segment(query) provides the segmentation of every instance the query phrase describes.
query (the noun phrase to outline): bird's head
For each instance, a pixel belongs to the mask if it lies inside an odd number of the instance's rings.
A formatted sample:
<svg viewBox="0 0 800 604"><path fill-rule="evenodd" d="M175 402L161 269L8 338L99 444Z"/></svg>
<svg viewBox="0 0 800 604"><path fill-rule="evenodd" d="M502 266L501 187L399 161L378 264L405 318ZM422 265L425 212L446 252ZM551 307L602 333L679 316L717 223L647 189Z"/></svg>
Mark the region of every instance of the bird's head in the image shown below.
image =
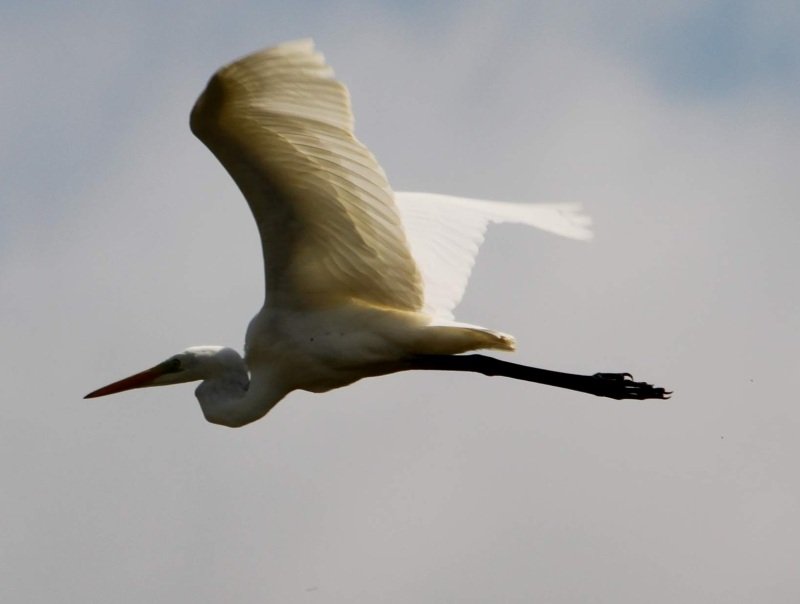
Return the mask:
<svg viewBox="0 0 800 604"><path fill-rule="evenodd" d="M199 346L189 348L152 367L89 393L83 398L95 398L137 388L161 386L210 379L218 375L239 374L247 375L246 368L240 355L234 349L218 346Z"/></svg>

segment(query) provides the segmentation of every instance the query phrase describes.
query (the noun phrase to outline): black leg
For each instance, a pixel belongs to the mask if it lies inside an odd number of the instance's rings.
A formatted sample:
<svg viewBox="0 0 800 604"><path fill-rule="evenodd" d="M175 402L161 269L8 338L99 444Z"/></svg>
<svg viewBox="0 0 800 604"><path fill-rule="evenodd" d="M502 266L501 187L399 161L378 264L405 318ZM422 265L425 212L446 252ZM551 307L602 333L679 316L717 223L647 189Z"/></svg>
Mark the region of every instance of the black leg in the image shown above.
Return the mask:
<svg viewBox="0 0 800 604"><path fill-rule="evenodd" d="M471 355L418 355L405 360L401 369L460 371L478 372L488 376L501 376L563 388L615 399L669 399L671 392L644 382L636 382L629 373L597 373L593 375L579 375L531 367L508 362L478 354Z"/></svg>

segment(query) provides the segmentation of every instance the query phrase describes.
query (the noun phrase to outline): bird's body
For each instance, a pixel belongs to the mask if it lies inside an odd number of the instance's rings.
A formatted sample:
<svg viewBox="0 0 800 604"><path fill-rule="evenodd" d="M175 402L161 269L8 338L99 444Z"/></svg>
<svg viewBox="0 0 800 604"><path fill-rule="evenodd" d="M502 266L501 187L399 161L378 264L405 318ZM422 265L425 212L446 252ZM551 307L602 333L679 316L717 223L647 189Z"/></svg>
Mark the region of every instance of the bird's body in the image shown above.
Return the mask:
<svg viewBox="0 0 800 604"><path fill-rule="evenodd" d="M308 310L264 308L253 318L247 331L244 363L249 367L252 378L247 392L224 401L216 401L213 409L205 415L216 423L247 423L263 416L290 391L299 390L320 393L348 385L363 378L381 375L399 370L399 361L420 355L451 355L481 348L513 349L513 339L509 336L481 328L448 322L436 322L423 313L375 307L352 301L334 306Z"/></svg>
<svg viewBox="0 0 800 604"><path fill-rule="evenodd" d="M454 322L452 311L461 298L487 225L491 222L517 222L576 239L589 238L588 220L574 204L511 204L420 193L393 193L378 162L354 136L348 93L310 41L302 40L255 53L222 68L214 75L192 111L191 129L212 151L235 180L252 210L263 246L266 290L265 304L247 328L244 359L228 347L193 347L146 371L93 392L88 397L100 396L131 388L203 380L196 393L208 421L236 427L260 418L293 389L322 392L368 377L411 369L448 369L514 377L616 398L665 398L664 390L630 380L623 374L600 374L588 377L527 368L478 355L455 356L476 349L514 350L513 337L489 329Z"/></svg>
<svg viewBox="0 0 800 604"><path fill-rule="evenodd" d="M247 366L268 366L282 376L281 380L290 388L321 392L346 385L370 374L382 374L387 364L410 355L427 354L456 354L480 348L513 349L513 340L508 336L480 328L436 322L423 313L374 307L351 301L334 307L304 311L289 309L263 309L253 320L248 330L245 347Z"/></svg>

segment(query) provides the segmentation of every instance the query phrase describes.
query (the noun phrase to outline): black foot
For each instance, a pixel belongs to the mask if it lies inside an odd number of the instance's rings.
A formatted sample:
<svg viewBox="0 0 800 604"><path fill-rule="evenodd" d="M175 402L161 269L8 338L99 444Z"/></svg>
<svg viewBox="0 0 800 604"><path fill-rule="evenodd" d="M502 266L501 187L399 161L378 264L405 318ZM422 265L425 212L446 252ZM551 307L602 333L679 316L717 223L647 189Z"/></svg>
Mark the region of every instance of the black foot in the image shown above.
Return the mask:
<svg viewBox="0 0 800 604"><path fill-rule="evenodd" d="M628 399L642 400L647 399L669 399L672 392L645 382L636 382L630 373L595 373L592 378L595 382L596 389L594 394L619 400Z"/></svg>

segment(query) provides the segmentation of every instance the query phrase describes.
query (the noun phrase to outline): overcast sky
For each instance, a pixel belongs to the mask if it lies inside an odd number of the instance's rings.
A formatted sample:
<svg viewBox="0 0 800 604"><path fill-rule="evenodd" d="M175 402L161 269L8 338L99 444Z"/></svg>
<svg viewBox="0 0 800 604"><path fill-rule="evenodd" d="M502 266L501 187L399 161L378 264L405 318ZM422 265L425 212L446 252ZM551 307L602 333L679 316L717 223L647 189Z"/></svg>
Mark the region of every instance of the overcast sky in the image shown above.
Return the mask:
<svg viewBox="0 0 800 604"><path fill-rule="evenodd" d="M0 12L0 335L0 478L0 599L4 602L446 602L652 603L800 601L800 397L800 287L798 281L800 210L800 7L789 1L447 2L220 2L6 2ZM82 401L85 392L158 362L192 344L242 344L246 323L260 306L263 288L257 235L246 205L222 168L188 129L188 111L214 69L251 50L311 35L352 93L359 137L379 157L394 188L516 201L580 200L594 219L596 239L583 244L512 226L490 231L457 318L515 334L520 347L512 360L570 372L625 371L676 391L670 402L620 402L508 380L435 373L394 375L325 394L293 393L261 421L237 431L207 424L188 385Z"/></svg>

